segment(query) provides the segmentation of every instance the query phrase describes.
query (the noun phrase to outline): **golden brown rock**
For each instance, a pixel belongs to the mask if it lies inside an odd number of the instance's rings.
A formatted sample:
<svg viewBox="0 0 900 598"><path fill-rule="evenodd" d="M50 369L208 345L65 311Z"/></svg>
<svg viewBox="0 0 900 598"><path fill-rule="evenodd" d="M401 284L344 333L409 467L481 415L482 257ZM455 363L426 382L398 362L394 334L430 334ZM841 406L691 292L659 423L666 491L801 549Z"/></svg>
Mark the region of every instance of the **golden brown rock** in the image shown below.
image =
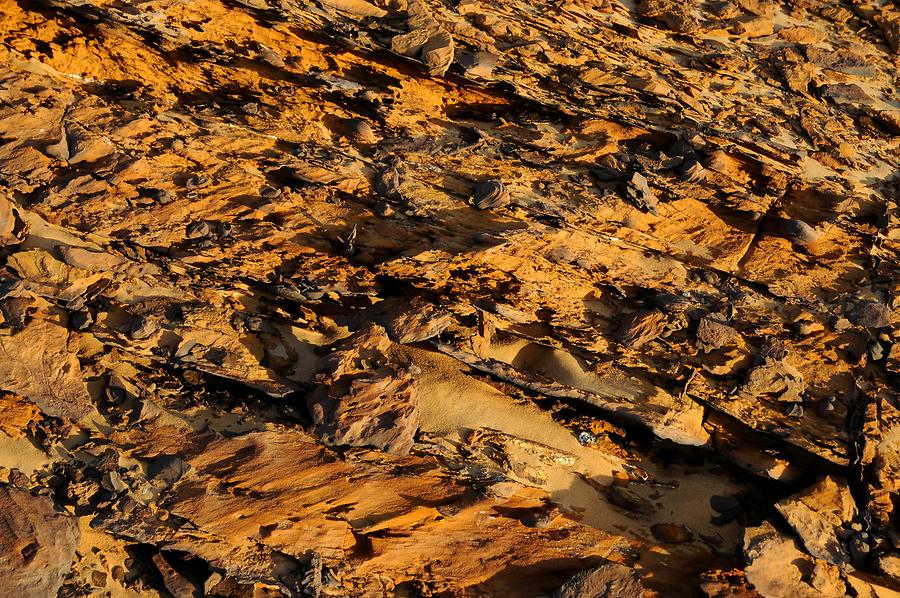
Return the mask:
<svg viewBox="0 0 900 598"><path fill-rule="evenodd" d="M887 2L821 3L573 0L548 7L536 1L329 0L307 3L276 0L119 1L44 0L0 3L0 477L80 529L80 541L53 515L20 530L48 547L47 532L74 546L47 560L46 594L66 596L544 596L561 595L754 596L888 595L896 573L900 410L897 397L898 325L896 9Z"/></svg>
<svg viewBox="0 0 900 598"><path fill-rule="evenodd" d="M53 501L45 497L36 497L23 490L0 483L0 528L3 532L0 536L0 583L5 591L24 595L55 596L71 567L79 537L76 519L54 511Z"/></svg>

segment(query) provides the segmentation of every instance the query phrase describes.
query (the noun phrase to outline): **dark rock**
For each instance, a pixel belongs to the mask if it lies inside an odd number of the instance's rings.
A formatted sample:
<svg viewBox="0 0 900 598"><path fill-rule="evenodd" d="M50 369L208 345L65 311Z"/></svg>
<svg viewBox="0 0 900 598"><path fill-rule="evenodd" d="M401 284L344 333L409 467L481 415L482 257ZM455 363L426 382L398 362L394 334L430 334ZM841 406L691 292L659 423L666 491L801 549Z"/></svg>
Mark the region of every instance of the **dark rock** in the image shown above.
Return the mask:
<svg viewBox="0 0 900 598"><path fill-rule="evenodd" d="M658 199L649 186L646 178L638 172L634 172L626 185L626 195L637 208L643 211L657 215Z"/></svg>
<svg viewBox="0 0 900 598"><path fill-rule="evenodd" d="M94 322L94 315L88 310L81 310L71 313L69 320L69 324L72 329L79 331L84 331L90 328L90 327Z"/></svg>
<svg viewBox="0 0 900 598"><path fill-rule="evenodd" d="M656 508L651 501L627 489L616 486L610 486L606 488L605 493L609 502L619 507L635 513L644 514L651 514L655 512Z"/></svg>
<svg viewBox="0 0 900 598"><path fill-rule="evenodd" d="M712 495L710 498L710 506L716 511L720 513L724 513L740 508L740 502L736 496L730 496Z"/></svg>
<svg viewBox="0 0 900 598"><path fill-rule="evenodd" d="M823 417L835 411L834 398L827 398L819 401L817 405L817 413Z"/></svg>
<svg viewBox="0 0 900 598"><path fill-rule="evenodd" d="M33 300L27 297L10 297L0 301L0 313L3 317L3 323L4 325L17 330L23 329L30 317L30 312L34 310L33 304Z"/></svg>
<svg viewBox="0 0 900 598"><path fill-rule="evenodd" d="M396 166L389 166L378 172L375 178L374 185L375 192L383 197L392 198L401 198L401 176Z"/></svg>
<svg viewBox="0 0 900 598"><path fill-rule="evenodd" d="M869 533L865 532L858 532L851 537L848 544L850 553L850 558L854 567L861 568L866 568L871 556L871 537Z"/></svg>
<svg viewBox="0 0 900 598"><path fill-rule="evenodd" d="M651 526L651 531L656 539L668 543L679 544L691 541L693 538L693 532L685 526L680 524L664 523L658 523Z"/></svg>
<svg viewBox="0 0 900 598"><path fill-rule="evenodd" d="M203 188L207 186L211 183L210 179L204 176L200 175L195 175L187 179L186 184L187 189L192 190Z"/></svg>
<svg viewBox="0 0 900 598"><path fill-rule="evenodd" d="M880 361L884 356L884 349L881 344L877 341L871 341L868 345L867 349L869 357L872 361Z"/></svg>
<svg viewBox="0 0 900 598"><path fill-rule="evenodd" d="M799 219L790 219L783 222L781 226L782 231L792 242L803 246L814 243L821 238L821 234L813 227Z"/></svg>
<svg viewBox="0 0 900 598"><path fill-rule="evenodd" d="M709 315L701 319L698 325L696 336L698 349L699 348L706 352L728 346L735 346L740 342L741 338L740 334L724 322L721 318Z"/></svg>
<svg viewBox="0 0 900 598"><path fill-rule="evenodd" d="M196 221L198 222L193 222L187 226L186 235L189 239L200 239L209 236L211 232L209 224L204 221Z"/></svg>
<svg viewBox="0 0 900 598"><path fill-rule="evenodd" d="M260 196L266 199L275 199L281 196L282 192L281 189L274 188L269 186L263 186L259 192Z"/></svg>
<svg viewBox="0 0 900 598"><path fill-rule="evenodd" d="M889 307L881 303L863 300L855 302L846 313L848 319L854 324L867 328L882 328L890 325L892 312Z"/></svg>
<svg viewBox="0 0 900 598"><path fill-rule="evenodd" d="M473 190L473 202L476 208L485 210L498 208L507 205L510 200L508 192L502 182L498 180L489 180L476 185Z"/></svg>

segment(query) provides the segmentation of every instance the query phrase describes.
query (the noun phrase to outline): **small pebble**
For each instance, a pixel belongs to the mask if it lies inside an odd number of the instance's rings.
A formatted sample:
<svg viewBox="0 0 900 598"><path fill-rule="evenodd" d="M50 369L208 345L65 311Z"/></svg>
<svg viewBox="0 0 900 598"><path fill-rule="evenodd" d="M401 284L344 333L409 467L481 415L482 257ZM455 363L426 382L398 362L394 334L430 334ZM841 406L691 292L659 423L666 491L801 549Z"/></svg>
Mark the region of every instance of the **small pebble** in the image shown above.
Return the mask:
<svg viewBox="0 0 900 598"><path fill-rule="evenodd" d="M596 443L596 436L588 431L583 431L578 434L578 439L579 443L586 446Z"/></svg>
<svg viewBox="0 0 900 598"><path fill-rule="evenodd" d="M281 196L282 192L280 189L275 188L268 186L263 186L259 192L260 196L267 199L275 199Z"/></svg>
<svg viewBox="0 0 900 598"><path fill-rule="evenodd" d="M711 508L720 513L725 513L736 509L740 507L740 502L734 495L728 496L712 495L710 498L710 504Z"/></svg>
<svg viewBox="0 0 900 598"><path fill-rule="evenodd" d="M806 245L814 243L820 239L821 234L813 227L799 219L791 219L786 221L782 225L782 231L791 241L800 245Z"/></svg>
<svg viewBox="0 0 900 598"><path fill-rule="evenodd" d="M802 406L798 404L794 404L790 409L787 414L789 417L796 418L802 418L804 414L804 410Z"/></svg>
<svg viewBox="0 0 900 598"><path fill-rule="evenodd" d="M384 217L388 217L394 214L393 208L388 204L384 202L377 202L374 206L374 212L378 215Z"/></svg>
<svg viewBox="0 0 900 598"><path fill-rule="evenodd" d="M834 398L828 398L826 399L822 399L817 405L817 413L823 417L835 411Z"/></svg>
<svg viewBox="0 0 900 598"><path fill-rule="evenodd" d="M164 205L171 203L174 199L172 193L166 190L156 190L152 195L153 199L159 204Z"/></svg>
<svg viewBox="0 0 900 598"><path fill-rule="evenodd" d="M473 190L473 202L476 208L484 210L502 207L508 204L510 200L508 192L502 182L498 180L489 180L476 185Z"/></svg>
<svg viewBox="0 0 900 598"><path fill-rule="evenodd" d="M210 180L204 176L197 175L189 178L186 183L186 187L191 190L205 187L210 184Z"/></svg>
<svg viewBox="0 0 900 598"><path fill-rule="evenodd" d="M686 526L669 523L658 523L651 526L651 531L656 539L667 543L678 544L684 543L693 539L693 533Z"/></svg>
<svg viewBox="0 0 900 598"><path fill-rule="evenodd" d="M347 124L348 134L351 139L358 142L367 144L377 142L378 139L373 129L369 123L362 119L348 119Z"/></svg>
<svg viewBox="0 0 900 598"><path fill-rule="evenodd" d="M877 341L871 341L868 345L867 349L869 357L872 361L877 361L881 360L884 356L884 350L882 345Z"/></svg>
<svg viewBox="0 0 900 598"><path fill-rule="evenodd" d="M204 221L197 221L188 225L186 232L187 237L191 239L197 239L205 237L209 235L211 231L208 223Z"/></svg>

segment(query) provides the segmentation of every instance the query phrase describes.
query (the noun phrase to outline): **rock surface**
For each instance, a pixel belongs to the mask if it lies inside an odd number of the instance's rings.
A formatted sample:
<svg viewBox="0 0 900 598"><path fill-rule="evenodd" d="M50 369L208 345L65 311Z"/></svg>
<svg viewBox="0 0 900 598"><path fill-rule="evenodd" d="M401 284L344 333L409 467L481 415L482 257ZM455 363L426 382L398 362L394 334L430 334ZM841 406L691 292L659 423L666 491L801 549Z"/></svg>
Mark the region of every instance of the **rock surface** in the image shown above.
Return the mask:
<svg viewBox="0 0 900 598"><path fill-rule="evenodd" d="M58 592L71 568L79 538L79 532L75 519L55 511L52 500L45 497L35 497L23 490L3 484L0 488L0 539L0 571L3 590L25 596L33 595L54 596Z"/></svg>
<svg viewBox="0 0 900 598"><path fill-rule="evenodd" d="M898 587L900 476L898 223L900 119L897 91L900 14L892 2L600 0L553 1L221 0L21 0L0 3L0 479L4 580L20 595L288 597L465 596L888 596Z"/></svg>
<svg viewBox="0 0 900 598"><path fill-rule="evenodd" d="M849 489L844 481L827 476L805 491L776 503L777 508L797 534L809 554L835 565L849 565L849 553L839 537L845 523L852 522L856 515L856 506Z"/></svg>

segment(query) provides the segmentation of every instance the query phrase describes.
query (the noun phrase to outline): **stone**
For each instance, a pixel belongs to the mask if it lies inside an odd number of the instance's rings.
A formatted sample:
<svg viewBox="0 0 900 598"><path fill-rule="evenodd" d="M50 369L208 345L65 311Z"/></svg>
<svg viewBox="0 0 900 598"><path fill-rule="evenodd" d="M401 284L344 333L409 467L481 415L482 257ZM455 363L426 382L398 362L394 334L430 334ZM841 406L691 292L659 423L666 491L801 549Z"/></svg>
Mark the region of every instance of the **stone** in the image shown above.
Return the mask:
<svg viewBox="0 0 900 598"><path fill-rule="evenodd" d="M656 539L671 544L679 544L691 541L694 535L692 531L685 526L680 524L664 523L658 523L651 526L651 531Z"/></svg>
<svg viewBox="0 0 900 598"><path fill-rule="evenodd" d="M872 301L862 300L854 302L846 313L847 318L853 324L867 328L883 328L891 325L892 310L884 304Z"/></svg>
<svg viewBox="0 0 900 598"><path fill-rule="evenodd" d="M645 592L640 579L632 569L622 565L607 561L577 574L570 579L553 594L553 598L643 598Z"/></svg>
<svg viewBox="0 0 900 598"><path fill-rule="evenodd" d="M34 496L23 490L4 484L0 484L0 528L4 529L0 537L0 576L4 590L24 596L56 596L72 565L80 536L76 519L56 511L51 500L43 496Z"/></svg>
<svg viewBox="0 0 900 598"><path fill-rule="evenodd" d="M856 513L855 502L845 481L827 475L807 490L776 503L776 508L785 518L800 538L810 555L832 564L842 566L850 563L848 551L839 538L839 532L854 520Z"/></svg>
<svg viewBox="0 0 900 598"><path fill-rule="evenodd" d="M504 206L508 204L510 200L509 194L502 182L498 180L489 180L478 184L473 189L472 195L473 203L476 208L484 210L496 209Z"/></svg>

